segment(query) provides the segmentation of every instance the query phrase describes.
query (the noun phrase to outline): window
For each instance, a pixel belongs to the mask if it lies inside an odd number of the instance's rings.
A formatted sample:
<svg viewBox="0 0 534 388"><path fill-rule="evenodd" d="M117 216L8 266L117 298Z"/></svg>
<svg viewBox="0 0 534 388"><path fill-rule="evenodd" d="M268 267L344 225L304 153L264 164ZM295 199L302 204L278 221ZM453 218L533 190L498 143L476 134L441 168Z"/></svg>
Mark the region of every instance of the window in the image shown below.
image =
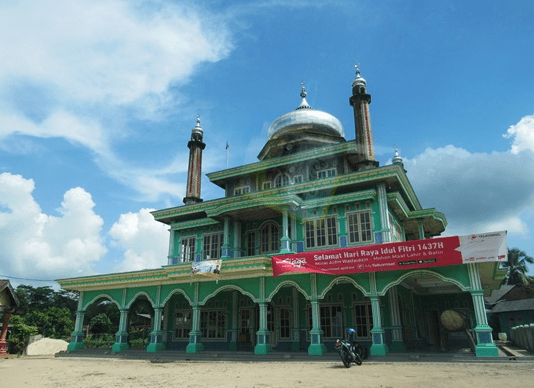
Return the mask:
<svg viewBox="0 0 534 388"><path fill-rule="evenodd" d="M296 175L293 180L294 184L302 183L303 181L303 175Z"/></svg>
<svg viewBox="0 0 534 388"><path fill-rule="evenodd" d="M254 232L250 232L247 234L246 247L246 255L249 256L254 256L256 253L256 233Z"/></svg>
<svg viewBox="0 0 534 388"><path fill-rule="evenodd" d="M183 339L189 337L189 333L191 330L192 314L192 310L177 310L175 317L175 333L173 337Z"/></svg>
<svg viewBox="0 0 534 388"><path fill-rule="evenodd" d="M260 243L261 253L274 253L280 251L280 240L279 229L277 224L273 222L269 222L263 226L260 231Z"/></svg>
<svg viewBox="0 0 534 388"><path fill-rule="evenodd" d="M305 220L306 246L308 248L322 247L329 246L334 246L338 245L337 220L335 216L330 216L325 218L313 220Z"/></svg>
<svg viewBox="0 0 534 388"><path fill-rule="evenodd" d="M226 339L225 331L226 333L226 312L223 310L208 310L206 311L201 311L200 324L200 330L202 334L203 339Z"/></svg>
<svg viewBox="0 0 534 388"><path fill-rule="evenodd" d="M279 333L280 339L290 339L290 334L291 330L290 323L290 311L289 307L281 307L279 311L279 321L280 329Z"/></svg>
<svg viewBox="0 0 534 388"><path fill-rule="evenodd" d="M216 234L205 235L203 239L203 259L217 259L220 257L221 249L223 241L223 233L218 233Z"/></svg>
<svg viewBox="0 0 534 388"><path fill-rule="evenodd" d="M271 181L266 181L262 183L262 189L265 190L270 189L271 187Z"/></svg>
<svg viewBox="0 0 534 388"><path fill-rule="evenodd" d="M288 175L286 174L281 174L276 177L274 181L274 186L277 188L289 185L290 179Z"/></svg>
<svg viewBox="0 0 534 388"><path fill-rule="evenodd" d="M338 339L344 337L344 333L343 310L342 305L320 305L320 325L323 332L323 338L328 339ZM312 311L310 306L308 310L309 317L308 321L309 331L312 327Z"/></svg>
<svg viewBox="0 0 534 388"><path fill-rule="evenodd" d="M349 243L354 243L367 242L372 241L371 215L371 211L364 211L362 212L347 214L347 219L349 239Z"/></svg>
<svg viewBox="0 0 534 388"><path fill-rule="evenodd" d="M194 237L187 237L181 239L180 250L180 262L189 262L194 261L196 238Z"/></svg>
<svg viewBox="0 0 534 388"><path fill-rule="evenodd" d="M248 186L241 186L243 187L238 187L234 189L234 195L239 195L246 194L250 193L250 187Z"/></svg>
<svg viewBox="0 0 534 388"><path fill-rule="evenodd" d="M336 172L337 174L336 168L332 168L328 169L317 171L317 178L322 179L335 176L337 175Z"/></svg>
<svg viewBox="0 0 534 388"><path fill-rule="evenodd" d="M370 303L359 303L354 305L354 310L355 318L354 320L356 333L358 338L369 338L372 327L372 309Z"/></svg>
<svg viewBox="0 0 534 388"><path fill-rule="evenodd" d="M391 241L394 242L401 241L403 240L401 227L397 221L393 218L391 214L389 214L389 219L391 231Z"/></svg>

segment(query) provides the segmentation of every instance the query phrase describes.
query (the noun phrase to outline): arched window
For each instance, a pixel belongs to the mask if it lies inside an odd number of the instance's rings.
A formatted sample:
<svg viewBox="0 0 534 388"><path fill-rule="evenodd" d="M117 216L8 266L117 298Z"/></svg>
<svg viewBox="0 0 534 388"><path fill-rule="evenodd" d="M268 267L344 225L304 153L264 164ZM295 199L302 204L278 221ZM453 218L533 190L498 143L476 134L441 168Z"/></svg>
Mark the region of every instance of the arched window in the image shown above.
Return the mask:
<svg viewBox="0 0 534 388"><path fill-rule="evenodd" d="M262 226L260 233L260 245L261 253L274 253L280 251L280 238L279 229L278 225L274 222L269 222Z"/></svg>
<svg viewBox="0 0 534 388"><path fill-rule="evenodd" d="M281 174L277 176L274 181L274 185L276 188L289 185L290 181L290 177L286 174Z"/></svg>

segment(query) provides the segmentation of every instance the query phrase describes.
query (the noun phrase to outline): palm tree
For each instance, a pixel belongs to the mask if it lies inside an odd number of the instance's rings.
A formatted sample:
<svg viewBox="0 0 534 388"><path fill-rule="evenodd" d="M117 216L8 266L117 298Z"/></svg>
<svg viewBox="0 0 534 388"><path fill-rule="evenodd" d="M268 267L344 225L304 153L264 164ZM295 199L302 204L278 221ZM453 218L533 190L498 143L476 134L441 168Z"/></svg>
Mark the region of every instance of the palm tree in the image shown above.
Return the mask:
<svg viewBox="0 0 534 388"><path fill-rule="evenodd" d="M525 252L515 248L508 251L507 262L503 263L503 267L507 268L507 272L504 279L502 284L506 285L527 284L534 283L534 279L527 275L528 270L527 263L534 264L534 258L527 256Z"/></svg>

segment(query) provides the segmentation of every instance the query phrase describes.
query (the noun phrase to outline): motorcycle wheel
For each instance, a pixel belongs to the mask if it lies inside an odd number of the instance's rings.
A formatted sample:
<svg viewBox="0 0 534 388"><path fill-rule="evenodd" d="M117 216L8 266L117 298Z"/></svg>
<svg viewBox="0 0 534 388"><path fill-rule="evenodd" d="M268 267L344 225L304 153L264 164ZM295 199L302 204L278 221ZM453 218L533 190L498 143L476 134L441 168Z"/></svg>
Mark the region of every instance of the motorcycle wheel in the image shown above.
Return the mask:
<svg viewBox="0 0 534 388"><path fill-rule="evenodd" d="M355 360L354 360L357 366L358 364L358 366L362 365L363 360L362 359L359 353L357 351L355 354Z"/></svg>
<svg viewBox="0 0 534 388"><path fill-rule="evenodd" d="M343 364L346 368L350 368L351 367L351 363L349 357L345 352L341 352L340 354Z"/></svg>

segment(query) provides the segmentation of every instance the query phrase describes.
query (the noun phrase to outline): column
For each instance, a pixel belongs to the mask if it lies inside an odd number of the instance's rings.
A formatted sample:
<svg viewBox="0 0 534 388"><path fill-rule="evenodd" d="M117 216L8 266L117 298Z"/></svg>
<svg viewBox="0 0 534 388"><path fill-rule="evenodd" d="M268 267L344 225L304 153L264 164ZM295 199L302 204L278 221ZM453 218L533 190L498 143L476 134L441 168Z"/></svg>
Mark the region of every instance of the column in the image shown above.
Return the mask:
<svg viewBox="0 0 534 388"><path fill-rule="evenodd" d="M201 316L200 312L201 312L199 301L199 291L200 283L195 283L195 298L192 307L193 312L192 321L192 329L189 335L189 343L186 348L186 353L196 353L205 349L201 341L200 320Z"/></svg>
<svg viewBox="0 0 534 388"><path fill-rule="evenodd" d="M168 265L176 264L178 264L173 262L175 255L174 251L175 243L175 237L176 231L171 228L169 231L170 236L169 239L168 261Z"/></svg>
<svg viewBox="0 0 534 388"><path fill-rule="evenodd" d="M419 219L417 220L418 224L419 234L419 239L425 239L425 234L423 222L421 219Z"/></svg>
<svg viewBox="0 0 534 388"><path fill-rule="evenodd" d="M384 331L382 327L381 321L380 298L377 292L376 277L376 273L369 273L370 286L371 290L370 296L373 318L373 327L371 331L372 339L372 345L370 351L371 356L384 356L388 353L388 349L384 341Z"/></svg>
<svg viewBox="0 0 534 388"><path fill-rule="evenodd" d="M292 318L291 341L291 351L297 352L300 351L300 340L299 317L299 292L294 286L292 292L293 293L292 298L291 314Z"/></svg>
<svg viewBox="0 0 534 388"><path fill-rule="evenodd" d="M119 329L116 335L116 341L112 347L112 352L118 352L130 349L129 348L128 341L128 309L124 308L120 308L120 318Z"/></svg>
<svg viewBox="0 0 534 388"><path fill-rule="evenodd" d="M66 349L69 351L73 351L85 348L84 341L83 325L85 310L82 309L84 292L82 290L79 295L78 308L76 314L75 328L71 335L71 341Z"/></svg>
<svg viewBox="0 0 534 388"><path fill-rule="evenodd" d="M310 277L312 296L311 300L312 326L310 333L311 342L308 348L308 354L320 356L326 353L326 346L322 342L323 332L320 325L320 309L318 297L317 286L317 275L313 273L309 275Z"/></svg>
<svg viewBox="0 0 534 388"><path fill-rule="evenodd" d="M271 350L270 335L270 331L268 330L267 319L267 313L268 303L265 299L265 278L261 277L259 280L260 292L259 313L259 329L256 334L257 343L254 350L255 354L267 354Z"/></svg>
<svg viewBox="0 0 534 388"><path fill-rule="evenodd" d="M153 330L150 334L150 342L147 348L147 352L156 352L165 349L165 345L163 342L163 332L161 329L162 317L163 307L159 306L154 309L154 319Z"/></svg>
<svg viewBox="0 0 534 388"><path fill-rule="evenodd" d="M382 242L386 243L391 242L391 227L389 219L388 209L386 188L385 183L381 183L377 185L378 200L380 219L381 223L382 235Z"/></svg>
<svg viewBox="0 0 534 388"><path fill-rule="evenodd" d="M229 351L237 351L238 331L238 292L233 290L232 295L232 301L231 312L232 316L231 327L231 340L229 346Z"/></svg>
<svg viewBox="0 0 534 388"><path fill-rule="evenodd" d="M4 314L2 330L0 336L0 355L9 353L8 352L8 342L6 341L9 324L9 322L11 314L10 313L6 313Z"/></svg>
<svg viewBox="0 0 534 388"><path fill-rule="evenodd" d="M480 277L477 266L473 263L467 263L470 282L472 299L473 301L476 323L475 331L476 341L475 354L479 357L499 357L499 351L493 342L492 335L492 328L488 325L484 302L484 292L480 281Z"/></svg>
<svg viewBox="0 0 534 388"><path fill-rule="evenodd" d="M400 311L398 301L398 295L397 286L393 286L388 292L389 296L390 311L392 324L392 341L390 349L391 352L406 352L406 347L403 341L402 336L402 329L400 315Z"/></svg>
<svg viewBox="0 0 534 388"><path fill-rule="evenodd" d="M282 208L282 236L280 241L280 245L281 249L279 253L282 254L289 254L293 253L291 249L291 240L289 236L288 210L284 208L283 210Z"/></svg>
<svg viewBox="0 0 534 388"><path fill-rule="evenodd" d="M223 240L222 249L221 260L226 260L232 258L230 257L229 232L230 217L225 217L224 220L224 227Z"/></svg>

